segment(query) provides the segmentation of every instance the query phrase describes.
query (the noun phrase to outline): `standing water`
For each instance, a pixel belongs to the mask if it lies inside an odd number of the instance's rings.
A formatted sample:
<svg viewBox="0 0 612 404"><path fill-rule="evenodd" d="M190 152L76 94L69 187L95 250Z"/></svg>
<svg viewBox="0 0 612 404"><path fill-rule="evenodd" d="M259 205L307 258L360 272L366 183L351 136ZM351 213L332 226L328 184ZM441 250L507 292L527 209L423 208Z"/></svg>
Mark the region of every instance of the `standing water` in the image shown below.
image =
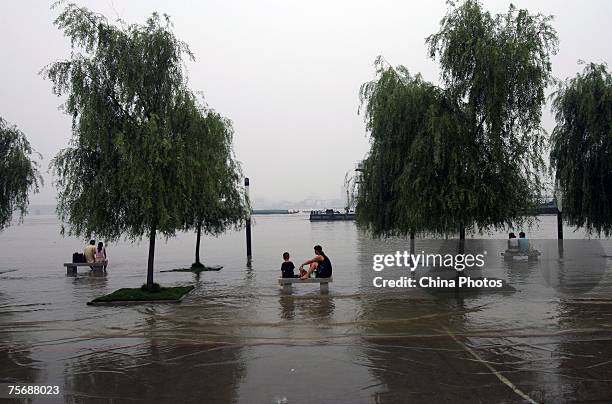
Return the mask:
<svg viewBox="0 0 612 404"><path fill-rule="evenodd" d="M123 287L139 287L146 279L147 244L115 243L107 247L110 264L106 276L81 268L76 276L67 276L63 264L84 247L84 241L58 235L60 224L54 216L31 216L0 234L0 383L59 385L60 396L34 397L34 402L186 402L302 403L489 402L525 402L612 401L612 284L609 277L612 252L609 240L582 240L586 235L565 228L566 241L560 246L544 239L556 236L556 217L544 215L529 233L533 245L543 253L539 261L507 262L499 255L507 247L504 234L478 235L471 247L487 252L487 259L481 275L502 280L508 287L502 291L483 290L472 293L440 291L422 288L374 288L375 275L391 279L412 275L403 268L387 268L379 273L372 270L373 256L411 249L408 239L374 239L359 231L353 222L309 222L305 215L275 215L256 218L253 230L253 261L246 263L244 232L230 232L218 238L204 238L201 251L206 265L224 265L220 272L186 273L158 271L189 266L193 262L195 234L183 233L157 245L155 281L165 286L195 284L195 288L181 304L147 304L132 306L86 306L89 300ZM321 244L335 268L329 294L321 295L317 284L295 285L292 294L283 294L276 283L284 250L297 266L313 256L313 245ZM455 243L442 240L416 240L415 251L438 252Z"/></svg>

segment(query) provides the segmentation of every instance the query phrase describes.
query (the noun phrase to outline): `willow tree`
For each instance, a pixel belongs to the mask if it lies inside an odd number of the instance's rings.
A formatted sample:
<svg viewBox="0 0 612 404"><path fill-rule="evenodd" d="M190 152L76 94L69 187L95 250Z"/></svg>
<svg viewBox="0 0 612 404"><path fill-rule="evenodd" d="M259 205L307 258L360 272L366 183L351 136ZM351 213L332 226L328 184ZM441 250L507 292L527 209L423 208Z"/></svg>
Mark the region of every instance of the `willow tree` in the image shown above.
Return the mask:
<svg viewBox="0 0 612 404"><path fill-rule="evenodd" d="M612 75L608 72L605 64L596 64L592 63L587 65L582 73L560 84L558 91L553 96L553 110L556 122L551 139L551 166L554 170L557 182L562 192L563 216L571 225L583 227L589 232L603 233L607 236L612 235Z"/></svg>
<svg viewBox="0 0 612 404"><path fill-rule="evenodd" d="M195 263L191 266L195 268L203 267L200 258L201 233L217 236L232 227L237 228L241 226L246 218L248 205L241 187L242 174L239 165L234 159L232 146L233 134L233 129L230 121L211 109L201 109L196 113L200 115L193 121L198 123L192 127L194 138L190 151L195 163L191 178L193 183L190 187L191 191L190 198L191 202L185 216L185 229L196 229Z"/></svg>
<svg viewBox="0 0 612 404"><path fill-rule="evenodd" d="M105 17L69 3L54 22L71 41L72 51L69 59L56 62L45 68L44 73L53 83L53 90L57 95L67 97L63 108L72 118L72 137L70 146L62 150L51 163L57 177L59 217L69 226L69 233L88 238L92 235L111 241L124 237L131 240L139 240L145 235L149 240L147 287L153 289L155 241L158 234L169 237L182 228L186 209L191 171L188 142L193 114L193 97L186 88L183 57L193 58L187 46L175 37L168 18L154 14L143 24L110 24Z"/></svg>
<svg viewBox="0 0 612 404"><path fill-rule="evenodd" d="M461 153L457 146L464 145L467 149L471 144L457 141L461 133L461 114L455 105L450 104L443 91L432 84L423 80L420 75L412 76L404 66L392 67L380 57L376 59L377 79L362 86L360 93L366 121L366 127L373 139L368 157L364 160L358 187L357 208L358 222L366 226L376 234L393 235L431 231L436 232L447 232L452 223L447 222L462 214L456 199L460 192L456 181L440 181L441 178L456 174L450 171L459 167L459 160L463 154L469 157L472 153Z"/></svg>
<svg viewBox="0 0 612 404"><path fill-rule="evenodd" d="M30 192L38 192L42 179L38 170L38 164L33 158L34 152L23 132L13 125L8 124L5 120L0 117L0 231L10 225L14 212L18 210L21 220L27 212Z"/></svg>
<svg viewBox="0 0 612 404"><path fill-rule="evenodd" d="M362 101L366 106L366 121L373 140L371 152L365 162L364 180L361 187L366 194L359 205L361 222L379 234L418 232L445 234L458 232L463 239L467 228L476 227L480 229L501 228L522 221L523 212L539 202L542 188L540 174L544 166L542 156L546 135L540 123L541 109L545 101L545 88L552 81L550 55L556 53L557 39L549 17L510 7L507 13L494 16L483 10L479 2L468 0L457 6L452 5L441 23L440 30L426 39L431 58L440 62L441 86L437 87L422 81L418 75L412 80L404 67L379 69L376 79L362 87ZM397 85L388 86L390 73L397 75Z"/></svg>

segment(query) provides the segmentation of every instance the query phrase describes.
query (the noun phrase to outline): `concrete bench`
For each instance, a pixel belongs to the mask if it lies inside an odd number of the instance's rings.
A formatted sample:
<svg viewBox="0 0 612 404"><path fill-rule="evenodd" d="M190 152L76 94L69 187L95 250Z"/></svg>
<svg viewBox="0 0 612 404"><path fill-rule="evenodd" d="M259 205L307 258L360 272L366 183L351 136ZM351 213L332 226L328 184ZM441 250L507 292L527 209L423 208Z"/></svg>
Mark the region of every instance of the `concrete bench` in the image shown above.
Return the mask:
<svg viewBox="0 0 612 404"><path fill-rule="evenodd" d="M327 293L329 290L329 283L333 282L333 277L328 278L309 278L304 280L297 278L278 278L278 284L283 287L283 292L290 293L292 289L292 284L315 283L320 283L320 289L321 293Z"/></svg>
<svg viewBox="0 0 612 404"><path fill-rule="evenodd" d="M518 249L507 249L505 252L501 253L505 260L523 259L532 260L537 260L541 253L537 250L522 251Z"/></svg>
<svg viewBox="0 0 612 404"><path fill-rule="evenodd" d="M93 269L102 269L106 263L102 262L95 262L93 263L64 263L64 265L67 269L67 274L76 273L77 271L77 267L82 266L93 267Z"/></svg>

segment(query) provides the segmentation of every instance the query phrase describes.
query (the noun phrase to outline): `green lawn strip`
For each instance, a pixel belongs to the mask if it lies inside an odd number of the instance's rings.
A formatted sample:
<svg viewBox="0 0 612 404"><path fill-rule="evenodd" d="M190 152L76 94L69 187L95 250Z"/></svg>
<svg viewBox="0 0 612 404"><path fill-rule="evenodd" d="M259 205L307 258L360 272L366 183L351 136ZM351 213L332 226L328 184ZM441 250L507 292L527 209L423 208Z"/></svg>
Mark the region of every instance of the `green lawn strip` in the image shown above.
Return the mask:
<svg viewBox="0 0 612 404"><path fill-rule="evenodd" d="M180 268L168 270L163 270L159 272L189 272L198 273L206 271L218 271L224 267L220 266L216 266L206 267L205 266L201 267L181 268Z"/></svg>
<svg viewBox="0 0 612 404"><path fill-rule="evenodd" d="M177 301L192 290L195 286L191 285L189 286L167 287L163 287L158 291L153 292L145 291L140 288L125 288L119 289L107 295L101 296L91 301L90 303L117 302L144 301Z"/></svg>

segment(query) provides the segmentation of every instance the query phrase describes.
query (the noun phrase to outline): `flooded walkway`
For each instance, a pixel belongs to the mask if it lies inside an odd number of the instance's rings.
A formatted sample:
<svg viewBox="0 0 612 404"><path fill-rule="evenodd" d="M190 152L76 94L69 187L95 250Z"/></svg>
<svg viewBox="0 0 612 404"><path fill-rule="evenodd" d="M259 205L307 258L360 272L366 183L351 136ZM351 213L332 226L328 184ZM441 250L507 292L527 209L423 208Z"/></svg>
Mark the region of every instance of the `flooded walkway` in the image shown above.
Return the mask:
<svg viewBox="0 0 612 404"><path fill-rule="evenodd" d="M107 276L98 276L81 269L77 277L67 277L61 264L82 247L80 241L58 237L58 222L52 217L30 216L24 225L7 229L0 237L0 383L33 383L60 386L61 396L34 398L34 402L169 402L311 403L484 402L612 402L612 291L610 242L566 240L561 251L544 236L554 234L553 218L542 217L541 229L532 231L532 242L544 253L538 262L505 262L500 255L506 244L502 234L471 242L471 248L488 251L483 275L504 280L513 290L502 292L449 293L422 289L382 289L373 287L372 255L409 249L405 240L373 240L358 232L352 222L311 223L302 216L258 217L253 232L253 260L249 269L244 258L244 234L234 233L204 241L202 253L207 263L224 265L224 270L196 275L189 273L156 273L156 281L164 285L196 284L196 288L181 305L145 305L126 307L89 307L86 301L121 287L137 287L145 281L146 245L117 244L107 248L111 262ZM296 265L311 257L313 244L321 244L334 263L334 279L328 295L320 295L318 285L296 285L291 295L283 295L275 283L283 251L289 250ZM191 264L194 235L182 234L159 247L156 262L157 271ZM440 251L449 245L439 241L417 240L416 250ZM405 270L387 269L381 273L390 278L409 275Z"/></svg>

